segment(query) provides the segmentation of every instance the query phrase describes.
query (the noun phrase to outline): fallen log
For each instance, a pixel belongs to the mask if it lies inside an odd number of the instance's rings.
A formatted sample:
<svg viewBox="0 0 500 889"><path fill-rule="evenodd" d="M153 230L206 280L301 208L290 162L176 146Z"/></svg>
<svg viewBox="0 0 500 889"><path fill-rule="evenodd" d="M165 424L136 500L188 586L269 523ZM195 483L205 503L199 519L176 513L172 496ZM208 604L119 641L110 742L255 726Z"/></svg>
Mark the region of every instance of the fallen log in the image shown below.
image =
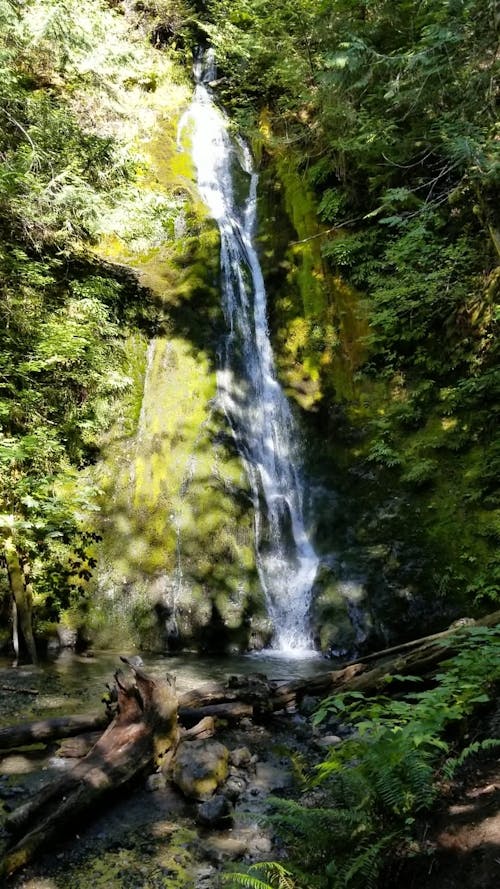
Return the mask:
<svg viewBox="0 0 500 889"><path fill-rule="evenodd" d="M134 670L134 682L125 682L121 673L116 674L118 693L118 712L112 722L87 755L59 779L44 787L30 800L10 814L7 820L7 829L18 839L7 851L0 866L0 875L6 877L27 863L40 847L45 846L71 826L79 816L113 791L129 783L153 764L166 763L179 742L179 730L177 720L177 698L174 684L169 677L161 681L152 679L140 670Z"/></svg>
<svg viewBox="0 0 500 889"><path fill-rule="evenodd" d="M270 707L275 712L298 705L304 696L318 697L325 696L335 691L345 692L350 691L377 692L386 689L392 675L423 675L457 651L471 626L468 624L464 626L453 626L443 632L424 637L416 641L382 651L359 661L351 663L341 669L324 673L310 678L292 681L270 690ZM492 627L500 624L500 610L474 622L474 626L485 627ZM264 713L269 709L269 702L266 702ZM381 661L378 665L373 666L373 661Z"/></svg>
<svg viewBox="0 0 500 889"><path fill-rule="evenodd" d="M134 675L134 682L125 682L121 673L116 673L118 713L86 756L58 780L45 787L8 817L7 827L17 840L8 850L0 867L0 876L8 876L28 861L40 847L49 843L99 800L125 785L154 765L168 771L181 738L187 741L211 736L215 719L232 721L246 717L268 718L273 712L295 708L305 695L320 697L335 691L360 690L370 692L387 688L388 679L394 675L424 674L456 651L469 628L453 627L446 631L377 654L373 657L309 678L281 684L267 681L264 677L231 677L227 688L215 683L183 695L179 712L174 684L168 675L164 680L154 680L128 661ZM0 735L10 739L10 747L54 737L53 719L1 730ZM57 722L72 722L72 734L82 733L82 719L88 732L88 717L69 717ZM494 626L500 623L500 611L475 622L479 626ZM185 727L183 734L178 722L178 714Z"/></svg>
<svg viewBox="0 0 500 889"><path fill-rule="evenodd" d="M105 714L92 714L89 715L65 716L14 725L0 729L0 752L12 749L31 745L42 742L44 743L70 737L97 730L104 730L109 722L109 717Z"/></svg>
<svg viewBox="0 0 500 889"><path fill-rule="evenodd" d="M183 707L179 709L179 718L182 724L187 727L193 726L198 722L207 717L211 717L217 720L225 720L231 722L237 721L245 717L250 718L254 715L254 705L243 701L228 701L227 703L211 704L194 708L189 708Z"/></svg>

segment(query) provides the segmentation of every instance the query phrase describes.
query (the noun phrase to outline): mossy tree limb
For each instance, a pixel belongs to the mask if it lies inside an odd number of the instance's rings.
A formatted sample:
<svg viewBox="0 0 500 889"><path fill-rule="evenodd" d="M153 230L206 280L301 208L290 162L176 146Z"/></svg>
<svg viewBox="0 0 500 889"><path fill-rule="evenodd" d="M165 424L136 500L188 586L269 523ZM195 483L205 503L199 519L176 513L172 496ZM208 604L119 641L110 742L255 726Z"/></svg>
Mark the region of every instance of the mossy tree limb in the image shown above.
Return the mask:
<svg viewBox="0 0 500 889"><path fill-rule="evenodd" d="M37 663L37 656L32 625L32 594L25 567L13 537L9 535L4 542L4 553L10 588L14 604L13 641L17 660L19 656L18 628L20 628L27 652L32 663Z"/></svg>

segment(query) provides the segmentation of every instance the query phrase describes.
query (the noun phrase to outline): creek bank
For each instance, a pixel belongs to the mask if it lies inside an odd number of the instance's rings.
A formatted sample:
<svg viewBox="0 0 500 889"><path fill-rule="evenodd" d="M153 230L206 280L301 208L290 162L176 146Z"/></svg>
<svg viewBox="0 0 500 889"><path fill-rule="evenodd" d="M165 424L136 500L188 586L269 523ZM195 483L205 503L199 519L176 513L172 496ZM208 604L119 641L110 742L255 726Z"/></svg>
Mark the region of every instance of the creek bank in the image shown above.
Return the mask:
<svg viewBox="0 0 500 889"><path fill-rule="evenodd" d="M166 887L173 889L212 889L219 885L218 874L232 862L266 860L281 853L275 844L271 830L262 826L262 819L269 807L268 798L271 793L280 794L294 784L288 757L290 751L304 755L308 747L305 739L311 733L302 717L293 723L287 718L275 717L269 727L253 725L248 719L230 729L221 729L217 736L231 754L228 777L222 789L211 800L228 799L232 818L230 825L205 824L200 816L200 804L188 800L171 786L161 784L153 789L149 780L125 799L113 804L88 827L78 830L78 835L27 867L10 881L13 889L33 889L48 886L61 888L69 884L82 889L154 889Z"/></svg>
<svg viewBox="0 0 500 889"><path fill-rule="evenodd" d="M225 707L230 706L231 723L235 704L245 704L253 719L238 714L233 732L250 731L255 736L274 737L276 712L296 714L291 730L289 716L282 717L288 725L288 735L306 740L308 759L324 755L325 748L338 745L350 727L328 719L322 736L317 737L300 715L301 706L307 712L314 706L311 697L323 697L331 691L376 693L386 689L392 675L408 674L412 679L416 672L425 675L460 646L464 634L476 631L467 621L464 626L454 627L445 633L367 657L366 663L353 663L341 669L308 679L279 684L267 681L265 676L230 677L224 686L214 683L184 693L178 701L171 678L153 679L136 666L135 660L123 659L133 670L134 682L124 682L119 671L115 675L118 697L118 711L111 724L96 744L73 769L64 769L59 779L48 782L29 801L16 808L7 818L8 829L20 837L7 847L3 861L4 873L8 875L23 866L39 848L55 840L62 826L85 823L92 814L93 802L116 797L117 788L130 784L155 767L157 773L147 780L148 792L164 792L169 778L197 808L191 814L200 827L229 827L234 818L233 809L247 803L247 811L252 811L252 797L291 789L290 777L283 773L284 761L273 761L268 755L256 756L240 734L233 745L210 739L215 724L207 714L217 708L218 724L227 726ZM181 721L186 713L190 725L194 709L201 722L203 741L196 729L179 730L177 723L178 707ZM498 624L499 612L480 621L485 626ZM295 758L290 737L286 743L287 757ZM239 845L230 844L233 853L242 847L240 838Z"/></svg>

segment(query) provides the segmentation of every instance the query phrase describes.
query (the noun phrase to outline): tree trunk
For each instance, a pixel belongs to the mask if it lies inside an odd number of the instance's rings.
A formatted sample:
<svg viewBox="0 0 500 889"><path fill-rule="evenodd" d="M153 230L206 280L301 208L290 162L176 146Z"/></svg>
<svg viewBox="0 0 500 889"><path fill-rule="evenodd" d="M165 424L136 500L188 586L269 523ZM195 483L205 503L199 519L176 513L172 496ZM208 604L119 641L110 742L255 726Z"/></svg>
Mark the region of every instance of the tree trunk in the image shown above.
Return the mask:
<svg viewBox="0 0 500 889"><path fill-rule="evenodd" d="M23 569L20 557L12 536L4 542L4 550L10 587L15 607L13 625L13 641L17 660L19 656L19 645L17 637L18 627L20 627L25 646L30 659L33 664L37 664L37 656L32 627L32 596L30 585L26 583L26 575Z"/></svg>

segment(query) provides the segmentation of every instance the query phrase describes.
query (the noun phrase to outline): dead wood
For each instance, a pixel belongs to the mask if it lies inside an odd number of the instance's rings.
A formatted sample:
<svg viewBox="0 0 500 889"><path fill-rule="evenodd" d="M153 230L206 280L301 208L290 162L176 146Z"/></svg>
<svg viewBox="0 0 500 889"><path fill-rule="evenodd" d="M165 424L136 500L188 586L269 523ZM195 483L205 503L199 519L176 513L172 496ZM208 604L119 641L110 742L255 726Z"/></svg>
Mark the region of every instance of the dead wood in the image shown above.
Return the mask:
<svg viewBox="0 0 500 889"><path fill-rule="evenodd" d="M12 692L13 693L30 695L35 696L39 695L39 690L21 687L5 684L0 684L0 691Z"/></svg>
<svg viewBox="0 0 500 889"><path fill-rule="evenodd" d="M182 695L179 709L174 682L168 677L164 680L154 680L131 662L126 661L133 671L134 680L126 680L121 671L115 675L118 701L117 715L86 756L58 780L46 786L28 802L16 809L8 818L8 828L17 839L7 852L0 866L0 875L7 876L25 864L39 848L47 845L86 812L95 808L94 804L154 766L169 772L180 739L189 740L210 737L218 720L234 721L246 717L267 718L274 712L295 708L305 695L321 697L336 691L353 691L376 692L387 687L388 678L394 675L426 674L458 649L468 627L453 627L446 631L389 649L338 669L308 678L282 684L267 681L265 677L231 677L226 688L216 682ZM100 717L85 717L68 717L0 730L0 748L10 748L56 737L66 737L94 729ZM475 622L479 626L494 626L500 623L500 611ZM183 731L178 724L178 716L184 727Z"/></svg>
<svg viewBox="0 0 500 889"><path fill-rule="evenodd" d="M203 740L213 737L215 731L215 719L211 716L206 716L190 728L181 728L180 741Z"/></svg>
<svg viewBox="0 0 500 889"><path fill-rule="evenodd" d="M211 717L217 720L225 720L230 722L234 722L246 717L252 717L254 714L254 705L241 701L230 701L226 703L212 704L196 708L189 708L183 707L179 709L179 718L182 724L187 727L193 726L198 722L206 717Z"/></svg>
<svg viewBox="0 0 500 889"><path fill-rule="evenodd" d="M349 664L343 668L303 680L298 680L283 684L270 692L271 709L276 712L299 704L304 695L321 697L335 691L343 692L350 691L376 692L387 689L388 679L394 675L422 675L430 672L433 667L450 657L460 647L460 643L468 629L468 626L452 626L448 630L422 638L413 643L409 643L379 652L362 660ZM474 622L475 626L490 627L500 624L500 610ZM373 661L381 661L378 665L373 666Z"/></svg>
<svg viewBox="0 0 500 889"><path fill-rule="evenodd" d="M109 796L111 792L129 783L153 764L159 765L175 750L179 739L177 719L177 700L174 683L168 678L162 681L153 680L140 670L134 670L134 681L127 681L120 672L116 674L118 693L118 714L87 755L59 779L44 787L30 800L13 812L7 820L7 828L18 839L7 852L0 866L0 874L7 876L27 863L40 847L44 847L62 833L84 813L94 809L96 801Z"/></svg>
<svg viewBox="0 0 500 889"><path fill-rule="evenodd" d="M9 750L42 742L44 743L65 738L100 729L105 729L109 722L109 718L104 714L93 714L89 715L65 716L14 725L0 729L0 751Z"/></svg>

